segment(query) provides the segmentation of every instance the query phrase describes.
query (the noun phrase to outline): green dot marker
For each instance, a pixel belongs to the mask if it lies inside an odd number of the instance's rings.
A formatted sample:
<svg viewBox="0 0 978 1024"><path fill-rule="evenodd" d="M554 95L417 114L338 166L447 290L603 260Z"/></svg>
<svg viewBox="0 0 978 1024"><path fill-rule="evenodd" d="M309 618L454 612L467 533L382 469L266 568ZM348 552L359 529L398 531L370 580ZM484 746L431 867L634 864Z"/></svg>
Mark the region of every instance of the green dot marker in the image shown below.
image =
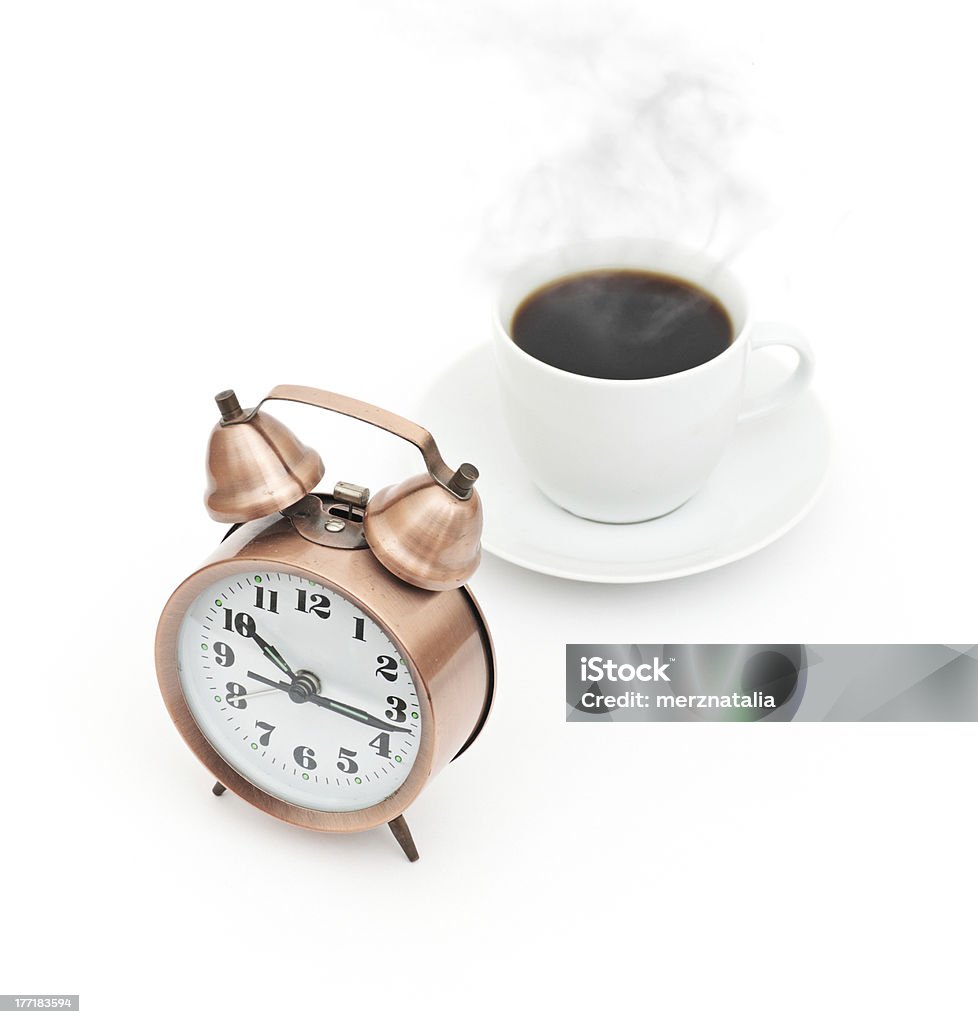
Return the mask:
<svg viewBox="0 0 978 1024"><path fill-rule="evenodd" d="M262 580L261 576L255 576L254 579L256 583L258 583L262 582Z"/></svg>
<svg viewBox="0 0 978 1024"><path fill-rule="evenodd" d="M404 660L400 658L399 662L401 666L404 666L405 664Z"/></svg>
<svg viewBox="0 0 978 1024"><path fill-rule="evenodd" d="M216 599L215 604L217 605L216 606L220 607L224 604L223 603L221 599Z"/></svg>
<svg viewBox="0 0 978 1024"><path fill-rule="evenodd" d="M403 760L402 759L400 755L395 755L395 761L399 763Z"/></svg>
<svg viewBox="0 0 978 1024"><path fill-rule="evenodd" d="M208 650L208 646L205 642L201 644L201 649L205 651Z"/></svg>
<svg viewBox="0 0 978 1024"><path fill-rule="evenodd" d="M250 746L252 750L256 750L257 752L258 747L257 743L252 742Z"/></svg>
<svg viewBox="0 0 978 1024"><path fill-rule="evenodd" d="M362 782L361 778L360 777L356 777L355 780L356 784L361 784Z"/></svg>
<svg viewBox="0 0 978 1024"><path fill-rule="evenodd" d="M221 697L219 696L215 696L214 698L215 702L221 703Z"/></svg>
<svg viewBox="0 0 978 1024"><path fill-rule="evenodd" d="M310 777L307 773L302 773L302 778L307 781L308 781Z"/></svg>
<svg viewBox="0 0 978 1024"><path fill-rule="evenodd" d="M411 716L413 720L414 719L418 719L419 716L417 712L412 712Z"/></svg>

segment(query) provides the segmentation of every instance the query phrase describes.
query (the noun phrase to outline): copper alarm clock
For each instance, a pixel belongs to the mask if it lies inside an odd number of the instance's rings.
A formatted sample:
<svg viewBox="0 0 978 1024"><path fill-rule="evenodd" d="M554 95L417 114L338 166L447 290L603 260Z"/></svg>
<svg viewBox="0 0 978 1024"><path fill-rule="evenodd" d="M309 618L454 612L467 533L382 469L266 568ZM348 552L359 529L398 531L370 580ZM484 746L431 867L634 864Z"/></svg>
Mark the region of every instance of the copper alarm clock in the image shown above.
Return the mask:
<svg viewBox="0 0 978 1024"><path fill-rule="evenodd" d="M474 466L464 463L454 472L443 460L430 433L406 419L354 399L308 387L280 385L255 407L244 411L231 390L216 396L221 419L212 431L207 458L206 508L213 519L234 525L212 556L177 588L162 612L156 639L156 670L166 707L183 738L216 780L214 794L232 791L261 810L289 823L324 832L353 832L387 824L410 860L419 856L403 815L433 775L470 745L482 729L492 704L495 671L492 644L484 618L466 583L479 564L482 514ZM326 472L320 456L260 407L274 399L304 403L356 418L404 438L420 449L428 472L371 494L366 487L340 482L329 492L316 491Z"/></svg>

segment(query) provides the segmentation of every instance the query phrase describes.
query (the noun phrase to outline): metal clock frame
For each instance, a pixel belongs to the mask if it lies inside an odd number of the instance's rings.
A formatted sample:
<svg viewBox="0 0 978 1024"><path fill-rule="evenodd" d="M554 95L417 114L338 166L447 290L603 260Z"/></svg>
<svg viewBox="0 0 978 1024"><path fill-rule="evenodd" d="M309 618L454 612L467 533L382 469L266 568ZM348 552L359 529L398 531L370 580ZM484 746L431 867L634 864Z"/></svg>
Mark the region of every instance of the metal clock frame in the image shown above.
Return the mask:
<svg viewBox="0 0 978 1024"><path fill-rule="evenodd" d="M414 859L398 831L398 819L430 780L446 763L463 752L481 731L490 712L494 695L495 657L491 639L480 607L467 587L435 592L412 587L386 570L368 548L348 550L316 545L302 538L288 520L275 514L244 525L228 536L207 562L176 589L161 615L156 640L156 665L161 691L169 714L185 742L219 783L262 811L291 824L322 832L354 832L389 824L410 859ZM268 794L229 765L204 736L187 705L179 675L178 638L181 624L192 602L205 588L235 572L267 572L271 570L306 576L334 590L372 618L389 637L409 669L418 694L422 724L420 748L409 775L399 788L374 806L351 811L328 811L305 808Z"/></svg>

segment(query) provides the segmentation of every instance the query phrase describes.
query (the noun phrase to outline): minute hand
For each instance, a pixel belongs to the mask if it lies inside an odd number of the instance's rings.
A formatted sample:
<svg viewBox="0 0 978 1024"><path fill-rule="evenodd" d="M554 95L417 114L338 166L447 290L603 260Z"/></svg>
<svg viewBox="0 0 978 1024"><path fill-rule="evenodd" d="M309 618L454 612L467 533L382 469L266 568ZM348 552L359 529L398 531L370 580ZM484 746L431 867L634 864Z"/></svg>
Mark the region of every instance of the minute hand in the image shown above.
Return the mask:
<svg viewBox="0 0 978 1024"><path fill-rule="evenodd" d="M249 670L246 675L252 679L288 693L296 703L310 702L344 716L371 726L390 732L398 732L411 733L411 729L395 725L352 706L314 693L308 693L293 684L283 681L277 681Z"/></svg>
<svg viewBox="0 0 978 1024"><path fill-rule="evenodd" d="M306 700L317 705L368 725L390 732L411 733L411 729L395 725L352 706L318 694L310 694Z"/></svg>

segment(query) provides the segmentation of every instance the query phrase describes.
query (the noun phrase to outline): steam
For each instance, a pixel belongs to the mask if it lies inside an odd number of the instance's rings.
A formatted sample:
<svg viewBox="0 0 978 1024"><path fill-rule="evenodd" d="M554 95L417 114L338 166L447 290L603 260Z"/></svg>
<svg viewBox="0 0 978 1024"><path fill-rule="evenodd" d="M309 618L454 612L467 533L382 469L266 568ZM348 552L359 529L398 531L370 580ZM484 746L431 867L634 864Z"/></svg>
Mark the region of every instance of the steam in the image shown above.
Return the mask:
<svg viewBox="0 0 978 1024"><path fill-rule="evenodd" d="M587 238L630 237L663 238L706 250L723 262L730 261L771 218L771 208L749 166L751 134L757 129L749 113L742 84L729 66L679 52L638 27L607 17L601 24L615 24L614 32L589 24L548 33L524 24L517 56L519 66L559 141L549 154L520 173L489 207L481 253L489 271L502 270L533 254Z"/></svg>
<svg viewBox="0 0 978 1024"><path fill-rule="evenodd" d="M487 0L476 6L440 0L419 0L415 5L385 5L385 17L396 21L403 37L431 47L433 54L454 53L465 71L499 87L499 104L512 123L490 124L489 144L509 168L479 181L490 190L473 231L474 262L493 278L535 254L589 238L662 238L705 250L722 264L731 261L774 217L767 189L772 176L761 171L771 159L769 139L756 139L772 126L758 122L749 98L753 86L749 60L664 36L656 22L656 7L610 0L598 4L559 0Z"/></svg>

